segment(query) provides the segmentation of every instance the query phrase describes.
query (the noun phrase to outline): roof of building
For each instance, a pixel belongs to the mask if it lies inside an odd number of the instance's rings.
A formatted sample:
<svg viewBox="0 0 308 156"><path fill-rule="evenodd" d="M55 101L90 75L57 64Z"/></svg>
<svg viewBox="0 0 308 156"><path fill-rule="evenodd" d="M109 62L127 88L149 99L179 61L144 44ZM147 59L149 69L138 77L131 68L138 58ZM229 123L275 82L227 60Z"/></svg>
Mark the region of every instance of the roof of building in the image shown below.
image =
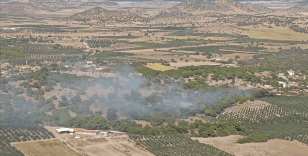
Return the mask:
<svg viewBox="0 0 308 156"><path fill-rule="evenodd" d="M76 130L76 132L85 133L97 133L99 131L93 130Z"/></svg>
<svg viewBox="0 0 308 156"><path fill-rule="evenodd" d="M74 129L66 128L58 128L60 129L55 129L59 132L66 132L66 131L70 132L74 132L75 130Z"/></svg>
<svg viewBox="0 0 308 156"><path fill-rule="evenodd" d="M108 132L112 133L116 133L121 134L124 132L115 131L112 131L112 130Z"/></svg>

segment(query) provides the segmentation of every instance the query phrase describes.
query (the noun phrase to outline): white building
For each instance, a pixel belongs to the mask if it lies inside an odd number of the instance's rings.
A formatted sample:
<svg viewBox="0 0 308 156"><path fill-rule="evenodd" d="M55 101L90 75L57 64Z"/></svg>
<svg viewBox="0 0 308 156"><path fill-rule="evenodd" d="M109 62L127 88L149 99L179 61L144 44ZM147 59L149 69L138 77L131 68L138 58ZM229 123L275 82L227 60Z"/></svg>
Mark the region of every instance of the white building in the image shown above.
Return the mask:
<svg viewBox="0 0 308 156"><path fill-rule="evenodd" d="M100 132L101 135L107 136L109 132Z"/></svg>
<svg viewBox="0 0 308 156"><path fill-rule="evenodd" d="M113 130L109 131L109 133L120 135L124 133L123 132L115 131L111 131Z"/></svg>
<svg viewBox="0 0 308 156"><path fill-rule="evenodd" d="M283 85L283 88L286 88L286 83L282 81L278 81L279 86L280 85Z"/></svg>
<svg viewBox="0 0 308 156"><path fill-rule="evenodd" d="M74 129L66 128L59 128L61 129L57 129L55 130L59 133L68 133L72 134L76 131Z"/></svg>
<svg viewBox="0 0 308 156"><path fill-rule="evenodd" d="M76 130L76 133L79 134L93 135L97 135L98 133L98 131L96 130Z"/></svg>
<svg viewBox="0 0 308 156"><path fill-rule="evenodd" d="M295 75L294 71L290 71L292 70L288 71L287 71L289 75L290 76L294 76Z"/></svg>

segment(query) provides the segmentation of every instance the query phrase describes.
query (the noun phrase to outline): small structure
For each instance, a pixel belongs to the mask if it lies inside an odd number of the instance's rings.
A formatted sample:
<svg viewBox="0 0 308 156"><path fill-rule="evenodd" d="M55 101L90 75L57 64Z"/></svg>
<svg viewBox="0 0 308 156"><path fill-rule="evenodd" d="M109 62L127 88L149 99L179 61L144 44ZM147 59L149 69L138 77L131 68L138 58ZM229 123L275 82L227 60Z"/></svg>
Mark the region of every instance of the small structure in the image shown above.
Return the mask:
<svg viewBox="0 0 308 156"><path fill-rule="evenodd" d="M117 135L119 135L123 134L123 132L115 131L109 131L109 133Z"/></svg>
<svg viewBox="0 0 308 156"><path fill-rule="evenodd" d="M270 85L264 85L264 88L268 89L272 89L275 88Z"/></svg>
<svg viewBox="0 0 308 156"><path fill-rule="evenodd" d="M93 64L93 61L87 61L88 66L89 65Z"/></svg>
<svg viewBox="0 0 308 156"><path fill-rule="evenodd" d="M281 117L280 114L276 114L275 116L279 118Z"/></svg>
<svg viewBox="0 0 308 156"><path fill-rule="evenodd" d="M297 82L289 82L289 85L292 86L298 86Z"/></svg>
<svg viewBox="0 0 308 156"><path fill-rule="evenodd" d="M290 76L294 76L295 75L294 71L290 71L292 70L288 71L287 71L289 75Z"/></svg>
<svg viewBox="0 0 308 156"><path fill-rule="evenodd" d="M109 132L100 132L101 135L106 136L107 136Z"/></svg>
<svg viewBox="0 0 308 156"><path fill-rule="evenodd" d="M100 68L95 68L96 71L102 71L104 69Z"/></svg>
<svg viewBox="0 0 308 156"><path fill-rule="evenodd" d="M80 139L80 137L81 136L77 135L76 134L75 139Z"/></svg>
<svg viewBox="0 0 308 156"><path fill-rule="evenodd" d="M279 85L283 85L283 88L286 88L286 83L282 81L277 81Z"/></svg>
<svg viewBox="0 0 308 156"><path fill-rule="evenodd" d="M66 128L59 128L61 129L56 129L58 133L68 133L72 134L76 131L74 129Z"/></svg>
<svg viewBox="0 0 308 156"><path fill-rule="evenodd" d="M96 130L76 130L77 135L78 134L82 134L93 135L97 135L98 133L98 131Z"/></svg>

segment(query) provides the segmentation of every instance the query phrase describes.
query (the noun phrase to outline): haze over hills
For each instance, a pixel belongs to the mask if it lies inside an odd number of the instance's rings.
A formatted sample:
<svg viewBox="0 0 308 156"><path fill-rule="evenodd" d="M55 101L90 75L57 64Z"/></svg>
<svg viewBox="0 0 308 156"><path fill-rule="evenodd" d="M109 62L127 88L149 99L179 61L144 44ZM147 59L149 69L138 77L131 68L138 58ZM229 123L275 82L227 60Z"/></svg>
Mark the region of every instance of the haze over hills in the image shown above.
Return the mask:
<svg viewBox="0 0 308 156"><path fill-rule="evenodd" d="M29 0L29 2L16 2L4 3L0 3L0 12L1 14L14 15L29 15L39 11L44 11L53 12L61 10L59 6L58 5L48 4L47 5L45 4L40 3L33 0Z"/></svg>
<svg viewBox="0 0 308 156"><path fill-rule="evenodd" d="M300 4L295 6L288 9L288 11L297 12L308 12L308 3L302 3L304 4Z"/></svg>
<svg viewBox="0 0 308 156"><path fill-rule="evenodd" d="M215 1L199 0L188 0L177 5L170 9L173 10L180 10L188 12L192 12L196 13L201 12L201 13L206 12L236 12L240 13L251 12L268 12L272 11L272 10L262 5L258 4L243 4L233 0L219 0Z"/></svg>

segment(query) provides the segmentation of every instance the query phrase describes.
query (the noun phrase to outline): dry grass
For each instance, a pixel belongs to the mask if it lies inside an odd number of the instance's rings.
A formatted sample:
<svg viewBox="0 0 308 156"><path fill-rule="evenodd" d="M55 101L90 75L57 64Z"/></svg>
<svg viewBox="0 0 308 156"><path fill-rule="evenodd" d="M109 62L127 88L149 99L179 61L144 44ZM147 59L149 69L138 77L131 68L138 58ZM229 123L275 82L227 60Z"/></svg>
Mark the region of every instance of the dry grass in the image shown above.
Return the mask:
<svg viewBox="0 0 308 156"><path fill-rule="evenodd" d="M168 66L165 66L159 63L147 63L146 67L150 68L154 70L160 71L164 71L173 69L177 69L176 68Z"/></svg>
<svg viewBox="0 0 308 156"><path fill-rule="evenodd" d="M254 28L250 26L240 27L249 30L248 35L251 38L263 39L280 40L307 40L308 38L308 34L307 34L296 32L290 29L286 28L277 27L273 28L265 28L267 27L259 28Z"/></svg>
<svg viewBox="0 0 308 156"><path fill-rule="evenodd" d="M69 156L77 156L79 155L70 149L64 144L58 140L51 140L49 141L42 141L32 142L20 143L14 144L15 147L26 155L29 156L54 156L58 155Z"/></svg>
<svg viewBox="0 0 308 156"><path fill-rule="evenodd" d="M235 142L239 139L244 137L243 136L237 135L232 135L230 136L225 137L203 138L192 138L193 140L197 139L198 140L202 143L209 144L215 147L220 149L237 156L304 156L308 155L308 149L306 145L297 141L290 141L275 139L267 141L269 142L261 143L253 143L239 144Z"/></svg>

